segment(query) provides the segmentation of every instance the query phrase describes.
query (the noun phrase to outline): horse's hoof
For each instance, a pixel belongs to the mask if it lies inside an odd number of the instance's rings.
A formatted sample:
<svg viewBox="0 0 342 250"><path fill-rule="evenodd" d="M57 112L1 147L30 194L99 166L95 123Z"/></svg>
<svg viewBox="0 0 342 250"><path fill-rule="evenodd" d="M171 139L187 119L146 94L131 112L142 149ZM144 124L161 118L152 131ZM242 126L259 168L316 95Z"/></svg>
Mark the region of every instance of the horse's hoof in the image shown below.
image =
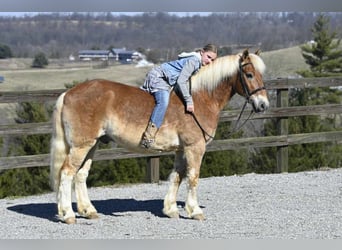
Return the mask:
<svg viewBox="0 0 342 250"><path fill-rule="evenodd" d="M176 219L179 219L179 213L178 212L174 212L166 215L170 218Z"/></svg>
<svg viewBox="0 0 342 250"><path fill-rule="evenodd" d="M88 217L85 218L90 219L98 219L99 217L100 216L96 213L92 213L86 216Z"/></svg>
<svg viewBox="0 0 342 250"><path fill-rule="evenodd" d="M76 218L74 217L70 217L66 219L63 221L67 224L75 224L76 222Z"/></svg>
<svg viewBox="0 0 342 250"><path fill-rule="evenodd" d="M178 219L179 217L179 212L178 211L168 212L167 212L163 210L163 214L168 217L171 218L173 218Z"/></svg>
<svg viewBox="0 0 342 250"><path fill-rule="evenodd" d="M193 214L192 219L196 220L203 221L205 220L205 216L202 214L196 214L198 215L194 215Z"/></svg>

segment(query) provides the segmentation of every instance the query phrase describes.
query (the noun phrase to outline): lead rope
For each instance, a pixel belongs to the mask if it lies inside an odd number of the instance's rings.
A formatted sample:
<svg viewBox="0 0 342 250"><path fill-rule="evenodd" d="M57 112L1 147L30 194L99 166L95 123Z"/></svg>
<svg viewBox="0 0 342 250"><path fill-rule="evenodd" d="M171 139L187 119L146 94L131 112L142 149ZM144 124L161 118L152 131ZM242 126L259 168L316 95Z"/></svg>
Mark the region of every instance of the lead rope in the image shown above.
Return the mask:
<svg viewBox="0 0 342 250"><path fill-rule="evenodd" d="M229 134L228 132L228 136L230 136L235 133L240 131L242 128L246 123L252 116L254 114L254 110L252 109L246 120L238 127L238 125L241 119L243 113L245 109L248 102L248 100L246 100L242 109L237 120L233 129Z"/></svg>
<svg viewBox="0 0 342 250"><path fill-rule="evenodd" d="M241 130L242 128L251 117L254 112L253 108L245 121L238 127L238 125L242 117L242 115L247 105L248 101L249 100L246 100L242 109L239 115L236 123L233 129L229 134L228 132L228 136L230 136L235 133ZM201 130L206 143L215 138L213 137L215 136L210 135L201 125L196 116L194 113L191 113L196 123L199 127ZM209 139L205 138L208 137L209 137Z"/></svg>
<svg viewBox="0 0 342 250"><path fill-rule="evenodd" d="M215 136L213 136L206 132L206 129L205 131L199 122L195 114L192 112L191 114L193 117L196 123L199 127L201 130L206 143L215 138L213 137ZM207 135L209 138L208 140L206 137Z"/></svg>

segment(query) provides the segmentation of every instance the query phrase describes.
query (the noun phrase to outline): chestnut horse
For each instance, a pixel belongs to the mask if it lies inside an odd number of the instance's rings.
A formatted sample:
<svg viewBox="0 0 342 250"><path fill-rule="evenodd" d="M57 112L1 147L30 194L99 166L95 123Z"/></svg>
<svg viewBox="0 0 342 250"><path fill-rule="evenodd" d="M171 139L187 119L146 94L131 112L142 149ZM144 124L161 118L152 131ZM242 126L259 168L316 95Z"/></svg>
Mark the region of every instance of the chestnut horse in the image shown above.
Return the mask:
<svg viewBox="0 0 342 250"><path fill-rule="evenodd" d="M50 167L51 185L57 193L58 215L61 220L69 224L76 222L75 214L72 208L72 185L74 181L78 214L87 218L98 218L97 211L88 197L86 181L96 146L99 141L110 139L125 147L134 151L145 152L151 152L151 149L145 149L138 146L142 135L148 123L154 104L154 100L152 96L138 88L106 80L91 80L78 85L63 93L57 100L53 117L53 133L51 147L51 163ZM158 132L153 150L162 151L175 151L174 169L170 176L170 186L164 200L163 213L169 217L180 217L176 202L176 197L180 183L186 176L188 183L188 192L185 208L190 218L201 220L205 217L197 199L197 192L202 158L206 150L206 145L213 137L219 121L220 112L235 93L242 95L252 105L255 112L263 112L268 108L269 102L262 78L265 66L262 60L257 54L250 53L246 49L243 53L218 58L211 64L201 68L199 72L191 78L191 91L196 109L194 115L185 112L184 104L175 92L172 92L167 112L163 124Z"/></svg>

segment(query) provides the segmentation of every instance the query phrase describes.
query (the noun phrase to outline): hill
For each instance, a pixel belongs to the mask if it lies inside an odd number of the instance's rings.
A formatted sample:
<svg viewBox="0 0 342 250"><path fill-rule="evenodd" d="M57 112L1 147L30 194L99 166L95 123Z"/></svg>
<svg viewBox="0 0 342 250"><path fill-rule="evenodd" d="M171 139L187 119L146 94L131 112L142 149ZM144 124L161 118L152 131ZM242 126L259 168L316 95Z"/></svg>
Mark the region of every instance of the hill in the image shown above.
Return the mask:
<svg viewBox="0 0 342 250"><path fill-rule="evenodd" d="M283 78L295 78L299 77L296 71L300 69L305 69L309 67L305 62L301 54L301 50L299 46L292 47L273 51L271 51L262 53L261 55L267 67L265 77L266 79Z"/></svg>

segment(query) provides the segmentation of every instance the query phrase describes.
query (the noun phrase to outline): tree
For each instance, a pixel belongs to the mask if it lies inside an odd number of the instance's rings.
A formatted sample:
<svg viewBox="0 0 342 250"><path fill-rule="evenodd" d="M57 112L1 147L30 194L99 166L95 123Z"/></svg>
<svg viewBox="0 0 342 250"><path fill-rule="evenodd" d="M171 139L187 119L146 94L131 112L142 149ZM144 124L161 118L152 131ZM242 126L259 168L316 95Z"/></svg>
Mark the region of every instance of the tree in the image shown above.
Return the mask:
<svg viewBox="0 0 342 250"><path fill-rule="evenodd" d="M4 44L0 44L0 59L2 59L9 58L13 56L10 47Z"/></svg>
<svg viewBox="0 0 342 250"><path fill-rule="evenodd" d="M336 39L338 33L329 31L329 27L330 18L323 15L319 15L311 30L314 40L313 44L306 44L301 47L303 56L306 63L310 66L310 70L300 71L298 73L305 77L322 77L340 75L342 74L342 49L340 49L340 39ZM338 164L331 164L331 162L339 162L341 156L331 153L342 146L326 143L315 143L317 144L297 145L292 147L293 162L293 166L296 166L294 170L306 170L302 167L306 165L316 168L323 166L338 167ZM329 88L314 88L312 89L306 89L294 90L291 97L293 105L299 105L303 106L310 105L319 105L331 103L341 103L341 91ZM290 120L289 129L294 133L303 133L336 130L336 116L329 116L322 118L315 116L304 116L302 117L295 117Z"/></svg>
<svg viewBox="0 0 342 250"><path fill-rule="evenodd" d="M288 171L291 172L306 171L325 167L336 168L341 167L342 157L341 153L342 147L340 144L331 142L322 143L316 143L302 144L289 146L289 162ZM319 105L331 103L341 103L341 91L321 88L317 89L296 89L290 92L289 102L289 106L300 106ZM333 131L338 129L336 125L338 120L335 115L327 115L323 118L316 116L301 116L289 118L289 134L308 133L314 132ZM250 167L255 173L274 173L276 164L276 147L269 147L267 148L262 148L252 155L252 164ZM265 136L277 136L277 123L276 119L272 119L265 124Z"/></svg>
<svg viewBox="0 0 342 250"><path fill-rule="evenodd" d="M330 32L328 25L329 25L330 18L323 15L319 15L311 30L313 34L314 42L301 46L302 52L302 56L304 57L305 61L310 67L310 71L306 70L298 71L299 74L305 77L313 77L332 76L338 74L342 74L342 49L339 49L341 39L336 39L337 35L337 32Z"/></svg>
<svg viewBox="0 0 342 250"><path fill-rule="evenodd" d="M329 33L328 24L330 19L321 14L311 30L315 41L313 44L306 44L302 46L302 54L307 64L310 66L310 70L304 70L297 72L305 77L314 77L331 76L341 74L342 56L342 50L337 49L341 41L336 39L336 32ZM334 143L313 143L315 144L294 145L289 147L289 172L295 172L315 169L322 167L340 167L342 157L340 153L342 148L341 145ZM341 98L342 92L338 90L329 88L311 88L309 89L295 89L290 92L289 102L291 106L307 106L312 105L335 104L341 103ZM289 118L289 134L329 131L337 130L336 126L338 118L333 115L328 115L323 118L316 116L304 116ZM253 160L255 168L255 172L262 173L270 173L274 171L276 152L274 148L265 148L253 156ZM276 135L276 121L272 120L265 125L265 131L266 135Z"/></svg>
<svg viewBox="0 0 342 250"><path fill-rule="evenodd" d="M43 68L49 64L48 60L43 52L39 52L41 53L36 54L32 63L32 67L37 68Z"/></svg>
<svg viewBox="0 0 342 250"><path fill-rule="evenodd" d="M46 167L34 167L32 168L23 168L6 170L0 173L0 199L8 196L31 195L50 191L49 180L49 169ZM15 137L13 144L10 148L9 155L23 155L46 154L49 152L50 139L50 135L25 135L27 136ZM24 103L20 103L17 110L17 114L18 118L16 120L17 123L42 122L47 122L52 112L51 108L46 108L43 104L37 103L26 102Z"/></svg>

